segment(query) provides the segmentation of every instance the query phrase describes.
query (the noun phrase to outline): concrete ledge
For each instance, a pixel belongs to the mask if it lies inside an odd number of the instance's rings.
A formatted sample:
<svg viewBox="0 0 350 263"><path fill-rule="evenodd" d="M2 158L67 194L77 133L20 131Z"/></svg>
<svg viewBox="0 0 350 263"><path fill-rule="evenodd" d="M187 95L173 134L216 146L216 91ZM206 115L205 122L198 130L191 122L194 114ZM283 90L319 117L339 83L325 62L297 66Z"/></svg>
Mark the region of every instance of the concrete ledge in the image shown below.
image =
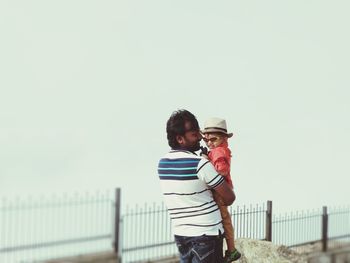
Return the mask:
<svg viewBox="0 0 350 263"><path fill-rule="evenodd" d="M49 260L44 263L119 263L118 258L116 254L112 252L100 252L102 253L86 254L73 257L61 258Z"/></svg>
<svg viewBox="0 0 350 263"><path fill-rule="evenodd" d="M348 246L347 248L337 249L339 250L334 250L326 252L321 252L317 254L310 255L308 259L308 263L349 263L350 261L350 249Z"/></svg>
<svg viewBox="0 0 350 263"><path fill-rule="evenodd" d="M165 257L157 259L155 259L151 261L141 261L137 263L179 263L179 256L175 255L173 256Z"/></svg>

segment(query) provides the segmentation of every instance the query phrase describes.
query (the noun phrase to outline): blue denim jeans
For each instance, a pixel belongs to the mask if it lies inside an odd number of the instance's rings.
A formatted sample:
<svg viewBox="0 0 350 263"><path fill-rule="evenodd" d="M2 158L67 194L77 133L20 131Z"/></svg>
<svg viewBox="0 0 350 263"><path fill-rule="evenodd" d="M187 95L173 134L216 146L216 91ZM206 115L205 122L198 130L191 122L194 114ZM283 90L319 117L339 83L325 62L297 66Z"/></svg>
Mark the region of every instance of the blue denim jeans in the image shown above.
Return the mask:
<svg viewBox="0 0 350 263"><path fill-rule="evenodd" d="M175 239L180 255L180 263L223 263L223 235L219 234L218 236L209 236L205 235L196 237L191 237L179 236L175 235Z"/></svg>

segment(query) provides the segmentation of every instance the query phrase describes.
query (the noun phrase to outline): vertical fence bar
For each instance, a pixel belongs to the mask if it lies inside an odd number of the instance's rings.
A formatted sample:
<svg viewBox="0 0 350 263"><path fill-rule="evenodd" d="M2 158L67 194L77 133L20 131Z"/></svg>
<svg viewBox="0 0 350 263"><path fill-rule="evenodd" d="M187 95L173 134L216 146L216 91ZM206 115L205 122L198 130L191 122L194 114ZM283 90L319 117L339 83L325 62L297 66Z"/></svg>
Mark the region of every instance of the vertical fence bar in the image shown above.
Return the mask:
<svg viewBox="0 0 350 263"><path fill-rule="evenodd" d="M266 219L266 228L265 237L266 241L272 241L272 201L268 200L270 201L267 201Z"/></svg>
<svg viewBox="0 0 350 263"><path fill-rule="evenodd" d="M246 238L247 237L247 233L246 220L246 207L244 204L243 209L242 219L243 223L243 234Z"/></svg>
<svg viewBox="0 0 350 263"><path fill-rule="evenodd" d="M323 206L322 223L322 251L325 252L327 251L327 247L328 233L328 221L327 206Z"/></svg>
<svg viewBox="0 0 350 263"><path fill-rule="evenodd" d="M121 190L120 188L116 188L115 197L115 214L114 239L113 247L116 254L120 262L121 262L121 254L119 241L120 225L120 215L121 199L120 201L121 195Z"/></svg>

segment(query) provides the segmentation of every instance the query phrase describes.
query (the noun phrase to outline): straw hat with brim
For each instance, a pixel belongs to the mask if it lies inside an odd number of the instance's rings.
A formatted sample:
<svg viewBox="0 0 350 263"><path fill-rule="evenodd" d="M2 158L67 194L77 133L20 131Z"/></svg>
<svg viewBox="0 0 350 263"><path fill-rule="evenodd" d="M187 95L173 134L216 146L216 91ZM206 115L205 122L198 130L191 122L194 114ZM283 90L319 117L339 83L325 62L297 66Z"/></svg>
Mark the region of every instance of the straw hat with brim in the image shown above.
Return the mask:
<svg viewBox="0 0 350 263"><path fill-rule="evenodd" d="M204 125L204 129L200 132L203 133L222 133L226 135L229 138L233 136L233 133L228 133L227 130L226 120L219 118L211 118L207 120Z"/></svg>

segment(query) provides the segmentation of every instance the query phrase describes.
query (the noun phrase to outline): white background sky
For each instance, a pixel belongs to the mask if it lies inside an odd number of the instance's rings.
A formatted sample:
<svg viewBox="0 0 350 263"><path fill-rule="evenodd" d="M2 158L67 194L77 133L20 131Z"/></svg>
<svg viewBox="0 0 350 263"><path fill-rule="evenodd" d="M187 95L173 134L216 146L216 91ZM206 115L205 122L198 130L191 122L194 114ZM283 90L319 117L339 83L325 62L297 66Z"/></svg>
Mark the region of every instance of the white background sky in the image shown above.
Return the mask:
<svg viewBox="0 0 350 263"><path fill-rule="evenodd" d="M4 1L0 3L0 186L1 196L104 190L121 186L124 204L151 202L161 200L157 171L158 160L168 149L164 124L174 109L185 108L194 113L202 126L206 118L214 116L225 118L231 131L236 135L229 141L233 153L232 174L236 186L237 204L253 204L273 200L275 211L287 211L321 207L323 205L349 205L350 107L350 66L349 1L163 1Z"/></svg>

